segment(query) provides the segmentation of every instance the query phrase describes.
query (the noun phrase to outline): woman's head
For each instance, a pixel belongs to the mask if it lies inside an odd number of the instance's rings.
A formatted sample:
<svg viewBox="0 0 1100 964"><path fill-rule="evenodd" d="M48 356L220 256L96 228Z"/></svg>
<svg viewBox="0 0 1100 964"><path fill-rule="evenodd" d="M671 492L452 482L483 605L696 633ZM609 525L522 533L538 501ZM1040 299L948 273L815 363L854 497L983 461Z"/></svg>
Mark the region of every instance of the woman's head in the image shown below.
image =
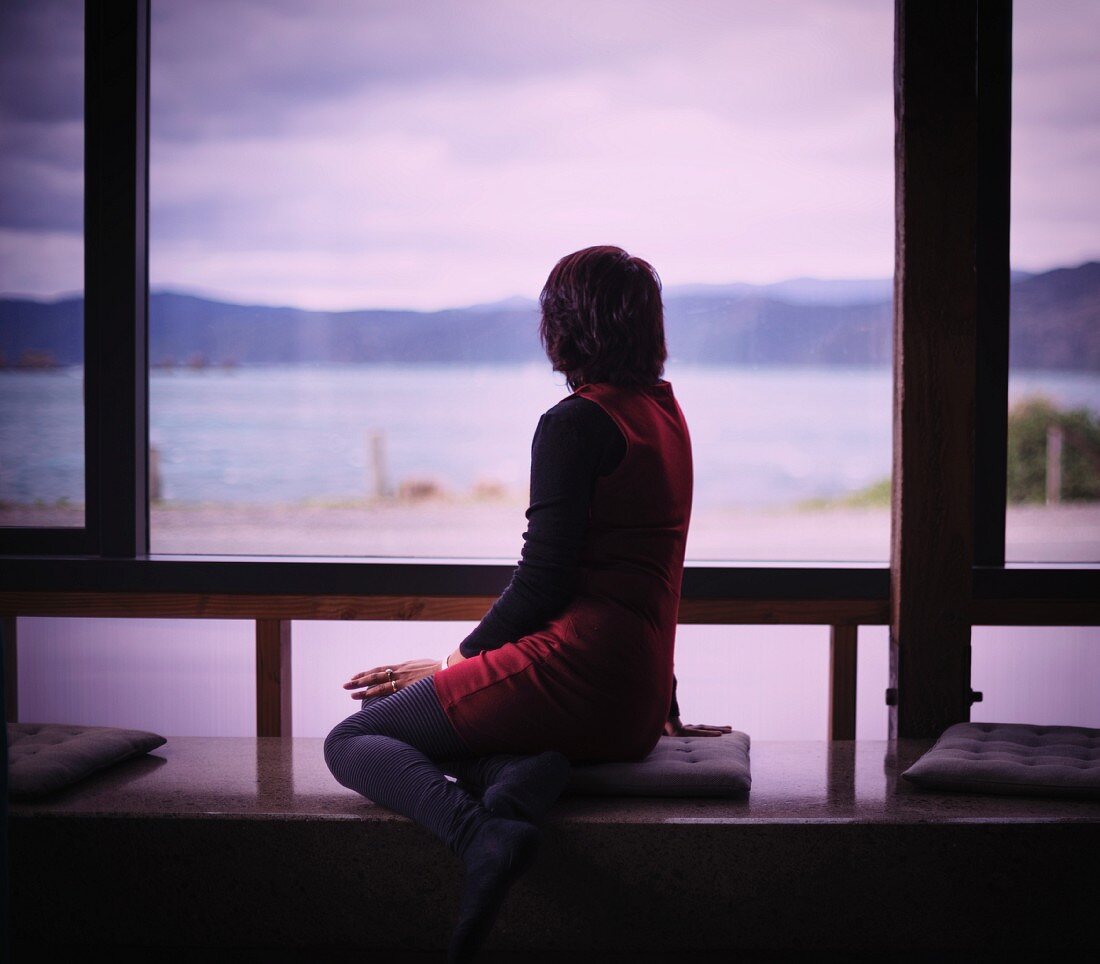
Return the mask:
<svg viewBox="0 0 1100 964"><path fill-rule="evenodd" d="M593 246L567 255L554 266L540 296L541 313L539 336L555 371L565 373L570 390L590 382L609 382L625 386L651 385L661 377L667 357L660 279L651 265L615 246Z"/></svg>

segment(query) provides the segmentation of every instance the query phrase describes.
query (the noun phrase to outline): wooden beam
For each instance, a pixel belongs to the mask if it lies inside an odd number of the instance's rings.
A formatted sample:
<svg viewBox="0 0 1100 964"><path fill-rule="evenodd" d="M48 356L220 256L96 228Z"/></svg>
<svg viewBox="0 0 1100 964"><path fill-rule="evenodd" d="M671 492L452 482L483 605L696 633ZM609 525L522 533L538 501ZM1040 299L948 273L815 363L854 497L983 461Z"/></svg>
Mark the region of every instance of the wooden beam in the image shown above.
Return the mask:
<svg viewBox="0 0 1100 964"><path fill-rule="evenodd" d="M869 600L725 599L681 599L678 623L711 625L732 624L796 624L831 625L836 623L875 624L887 624L889 617L889 600Z"/></svg>
<svg viewBox="0 0 1100 964"><path fill-rule="evenodd" d="M227 594L80 592L8 592L0 592L0 612L23 615L170 618L477 621L484 616L498 596L382 596L368 595L346 596ZM692 600L682 599L678 621L683 624L795 624L828 625L835 623L886 624L890 615L887 600L708 599Z"/></svg>
<svg viewBox="0 0 1100 964"><path fill-rule="evenodd" d="M2 615L0 619L0 634L2 634L3 646L4 699L6 722L14 723L19 721L18 699L18 660L17 617L13 615Z"/></svg>
<svg viewBox="0 0 1100 964"><path fill-rule="evenodd" d="M830 629L829 711L828 740L854 740L856 736L856 716L858 652L857 643L858 626L853 625L832 625Z"/></svg>
<svg viewBox="0 0 1100 964"><path fill-rule="evenodd" d="M257 619L256 624L256 694L257 736L291 737L292 733L291 620Z"/></svg>
<svg viewBox="0 0 1100 964"><path fill-rule="evenodd" d="M1009 626L1100 626L1100 599L1086 600L1066 600L1052 605L1050 600L1040 599L1017 598L1013 599L976 599L971 602L971 625Z"/></svg>
<svg viewBox="0 0 1100 964"><path fill-rule="evenodd" d="M351 596L199 594L176 593L14 592L0 592L0 614L32 616L70 616L171 618L472 621L481 619L497 596ZM873 600L804 600L686 599L681 601L679 624L726 625L780 624L785 625L889 624L889 602ZM1040 626L1100 626L1100 598L1082 599L1017 596L1012 598L973 599L967 615L973 625Z"/></svg>
<svg viewBox="0 0 1100 964"><path fill-rule="evenodd" d="M355 620L406 620L459 621L480 620L495 601L497 596L402 596L369 595L347 596L161 593L31 592L0 592L0 611L28 615L167 618L203 618Z"/></svg>
<svg viewBox="0 0 1100 964"><path fill-rule="evenodd" d="M973 492L976 296L977 145L976 48L977 0L895 0L895 167L896 213L894 335L894 396L891 548L890 686L898 693L889 713L889 738L934 737L950 724L970 719L970 608L974 529Z"/></svg>

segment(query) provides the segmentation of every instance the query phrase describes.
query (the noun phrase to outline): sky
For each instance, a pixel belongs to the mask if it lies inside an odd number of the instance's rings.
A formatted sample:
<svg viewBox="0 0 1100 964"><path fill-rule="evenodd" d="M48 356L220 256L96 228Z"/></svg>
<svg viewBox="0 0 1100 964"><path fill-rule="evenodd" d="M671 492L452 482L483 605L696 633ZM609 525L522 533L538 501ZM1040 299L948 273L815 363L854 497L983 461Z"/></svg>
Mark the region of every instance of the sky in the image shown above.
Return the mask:
<svg viewBox="0 0 1100 964"><path fill-rule="evenodd" d="M371 307L440 308L537 294L558 257L589 244L618 244L654 263L665 284L769 282L795 277L887 278L893 270L892 0L684 0L557 0L552 5L521 0L308 0L153 0L150 283L237 301L328 309ZM81 5L70 0L7 0L0 13L0 292L47 298L80 289L81 281ZM1100 53L1100 4L1091 0L1016 0L1013 163L1013 265L1031 271L1100 257Z"/></svg>

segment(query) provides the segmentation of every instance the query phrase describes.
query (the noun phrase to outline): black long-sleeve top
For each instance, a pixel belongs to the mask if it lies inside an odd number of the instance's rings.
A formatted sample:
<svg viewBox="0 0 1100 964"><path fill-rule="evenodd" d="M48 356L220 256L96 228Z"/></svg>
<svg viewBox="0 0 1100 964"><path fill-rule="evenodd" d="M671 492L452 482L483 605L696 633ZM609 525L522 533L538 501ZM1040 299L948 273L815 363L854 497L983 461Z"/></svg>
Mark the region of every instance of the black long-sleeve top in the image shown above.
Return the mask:
<svg viewBox="0 0 1100 964"><path fill-rule="evenodd" d="M566 607L578 590L581 560L595 480L615 470L627 452L626 439L616 423L599 404L581 395L568 396L541 416L532 441L530 500L521 558L508 586L474 630L460 643L459 650L467 658L538 630ZM670 718L679 717L674 676Z"/></svg>

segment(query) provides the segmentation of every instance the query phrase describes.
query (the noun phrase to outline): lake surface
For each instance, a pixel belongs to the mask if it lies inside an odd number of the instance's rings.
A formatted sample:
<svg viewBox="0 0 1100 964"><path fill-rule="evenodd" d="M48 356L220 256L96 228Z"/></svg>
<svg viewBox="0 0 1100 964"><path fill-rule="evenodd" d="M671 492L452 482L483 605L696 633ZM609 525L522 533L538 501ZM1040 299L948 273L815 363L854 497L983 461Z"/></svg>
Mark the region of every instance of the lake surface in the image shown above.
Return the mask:
<svg viewBox="0 0 1100 964"><path fill-rule="evenodd" d="M150 380L150 439L159 456L163 499L174 502L283 503L312 499L353 499L371 495L375 484L372 433L383 434L385 481L391 488L404 480L427 479L446 491L463 492L484 481L526 493L531 439L539 415L569 393L563 378L543 365L490 366L410 365L301 365L151 372ZM696 475L695 504L698 508L772 506L851 492L889 475L891 456L891 373L887 368L789 367L760 368L669 364L665 373L685 413L692 435ZM0 371L0 499L14 503L83 501L83 370L79 367L50 372ZM1100 413L1100 375L1020 371L1010 380L1010 400L1041 391L1066 407L1085 406Z"/></svg>

